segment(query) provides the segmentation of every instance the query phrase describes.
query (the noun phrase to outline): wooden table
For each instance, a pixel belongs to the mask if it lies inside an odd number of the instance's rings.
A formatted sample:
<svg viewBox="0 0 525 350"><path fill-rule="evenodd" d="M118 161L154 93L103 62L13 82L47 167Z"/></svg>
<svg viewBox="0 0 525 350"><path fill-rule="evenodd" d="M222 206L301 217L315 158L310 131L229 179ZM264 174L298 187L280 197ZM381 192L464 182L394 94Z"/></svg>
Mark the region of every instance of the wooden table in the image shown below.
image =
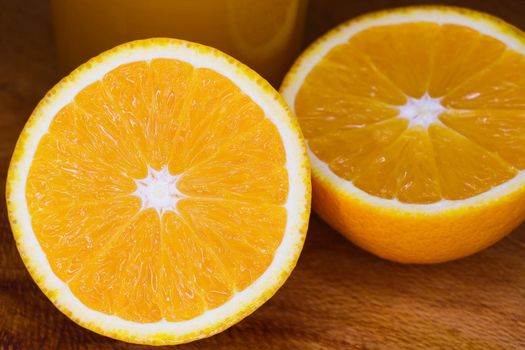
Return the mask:
<svg viewBox="0 0 525 350"><path fill-rule="evenodd" d="M431 266L408 266L387 262L366 253L345 240L314 215L304 251L296 269L286 284L269 302L239 324L212 338L179 347L187 349L525 349L525 225L491 248L472 257L449 263ZM4 185L8 162L19 132L35 104L58 78L54 61L47 2L40 0L0 0L0 196L4 198ZM144 348L105 338L75 325L57 310L39 290L29 276L18 255L8 224L4 199L0 206L0 349L140 349ZM414 3L418 1L352 0L311 0L306 41L311 40L339 22L368 10ZM523 0L473 1L454 2L489 11L525 29L525 9Z"/></svg>

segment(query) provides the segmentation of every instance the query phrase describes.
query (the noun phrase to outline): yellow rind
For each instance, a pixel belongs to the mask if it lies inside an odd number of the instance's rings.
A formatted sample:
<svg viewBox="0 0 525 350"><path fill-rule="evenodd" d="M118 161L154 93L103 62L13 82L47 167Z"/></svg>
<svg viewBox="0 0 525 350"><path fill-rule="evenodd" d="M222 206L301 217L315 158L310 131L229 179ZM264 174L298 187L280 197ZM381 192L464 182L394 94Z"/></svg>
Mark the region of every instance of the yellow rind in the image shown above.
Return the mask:
<svg viewBox="0 0 525 350"><path fill-rule="evenodd" d="M374 197L352 185L352 190L345 189L334 181L335 174L329 174L330 170L312 154L313 208L326 222L358 246L383 258L403 263L419 263L424 264L444 262L468 256L490 246L512 231L525 219L525 177L510 180L511 184L503 189L504 185L463 201L445 201L429 205L421 204L406 204ZM409 15L426 11L447 15L462 16L468 21L475 21L485 26L493 33L507 38L525 55L525 34L517 28L491 15L459 7L445 6L428 6L424 5L384 10L360 16L343 23L330 31L310 45L297 59L283 81L280 90L293 111L296 93L293 86L302 83L297 81L307 75L306 62L310 60L320 60L327 45L340 42L344 31L350 27L366 22L372 23L394 15ZM431 21L422 17L420 21Z"/></svg>
<svg viewBox="0 0 525 350"><path fill-rule="evenodd" d="M208 337L218 333L234 325L253 312L276 293L290 275L296 264L303 246L308 226L311 201L310 165L300 127L284 100L269 83L248 67L229 56L216 49L199 44L176 39L162 38L143 39L120 45L93 58L76 69L52 88L37 105L21 133L15 147L8 171L6 185L6 197L9 221L21 257L32 278L43 292L59 310L76 323L99 334L131 343L153 345L174 345ZM264 291L259 297L239 307L234 314L208 327L198 329L197 324L195 332L182 335L160 331L147 337L141 337L126 329L110 330L94 322L87 322L82 314L77 314L60 300L63 293L72 292L49 288L49 278L34 258L34 249L42 249L38 246L28 246L26 237L29 233L24 230L18 216L20 209L26 203L20 203L14 199L15 190L26 186L22 181L20 162L28 156L28 142L32 141L32 131L38 122L48 111L48 106L53 103L58 92L69 89L76 85L81 76L89 73L92 68L111 59L118 54L127 52L139 48L157 47L160 46L183 46L204 54L217 56L226 60L236 68L236 73L247 77L265 92L266 96L278 103L287 116L285 125L297 138L300 150L296 155L301 159L300 170L295 180L304 185L304 198L297 199L301 205L300 224L295 228L299 235L296 244L290 248L287 265L265 286Z"/></svg>

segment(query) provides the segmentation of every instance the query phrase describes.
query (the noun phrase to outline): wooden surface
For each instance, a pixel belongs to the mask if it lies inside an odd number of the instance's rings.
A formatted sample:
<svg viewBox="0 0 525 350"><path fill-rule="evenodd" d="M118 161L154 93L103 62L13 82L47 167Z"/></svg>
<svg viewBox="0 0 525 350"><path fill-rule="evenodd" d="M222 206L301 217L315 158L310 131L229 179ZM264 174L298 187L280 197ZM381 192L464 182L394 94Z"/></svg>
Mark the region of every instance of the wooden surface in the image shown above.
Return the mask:
<svg viewBox="0 0 525 350"><path fill-rule="evenodd" d="M185 349L525 349L525 225L491 248L470 258L435 266L405 266L384 261L364 252L345 240L313 215L305 248L297 267L285 286L266 304L242 322L221 334L208 339L179 347ZM0 0L0 196L4 198L4 185L8 162L18 134L35 104L57 79L52 47L47 2L40 0ZM0 204L0 349L145 349L103 337L77 326L54 308L30 278L18 255L7 221L4 199ZM417 1L391 1L311 0L306 37L308 41L345 19L368 10L413 3ZM525 29L525 3L521 0L479 1L453 2L489 11Z"/></svg>

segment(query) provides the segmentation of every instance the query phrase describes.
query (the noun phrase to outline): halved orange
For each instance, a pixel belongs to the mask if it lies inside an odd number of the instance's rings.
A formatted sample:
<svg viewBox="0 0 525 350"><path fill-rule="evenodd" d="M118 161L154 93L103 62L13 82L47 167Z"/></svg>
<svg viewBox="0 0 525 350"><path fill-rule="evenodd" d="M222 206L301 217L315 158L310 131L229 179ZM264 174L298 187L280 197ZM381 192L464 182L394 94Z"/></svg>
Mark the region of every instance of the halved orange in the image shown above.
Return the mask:
<svg viewBox="0 0 525 350"><path fill-rule="evenodd" d="M313 165L314 209L330 224L360 246L382 257L402 262L426 263L441 262L469 255L491 245L518 225L525 216L525 35L514 27L488 15L460 8L431 6L388 10L363 16L343 24L325 35L303 53L285 79L281 91L297 116L306 139Z"/></svg>
<svg viewBox="0 0 525 350"><path fill-rule="evenodd" d="M77 323L96 332L129 342L153 344L172 344L186 342L214 334L232 325L253 311L276 292L290 274L299 256L306 232L310 201L309 164L300 130L281 97L253 71L217 50L196 44L171 39L152 39L125 44L98 56L76 70L52 89L36 108L20 136L10 165L7 184L7 199L11 224L20 253L33 278L56 306Z"/></svg>

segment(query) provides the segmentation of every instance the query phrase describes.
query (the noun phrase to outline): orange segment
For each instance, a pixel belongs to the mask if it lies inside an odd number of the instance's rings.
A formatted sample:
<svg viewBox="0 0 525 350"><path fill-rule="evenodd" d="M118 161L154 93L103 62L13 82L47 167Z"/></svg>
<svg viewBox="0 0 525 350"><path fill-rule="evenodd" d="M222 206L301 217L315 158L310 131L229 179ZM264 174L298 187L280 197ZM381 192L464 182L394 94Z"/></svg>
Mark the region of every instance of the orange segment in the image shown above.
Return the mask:
<svg viewBox="0 0 525 350"><path fill-rule="evenodd" d="M365 169L377 153L394 141L406 128L408 123L404 120L395 118L361 127L344 129L330 133L324 134L308 139L308 144L310 148L320 159L324 160L337 175L347 180L351 180ZM337 147L333 146L337 143Z"/></svg>
<svg viewBox="0 0 525 350"><path fill-rule="evenodd" d="M134 150L136 146L132 138L126 136L131 133L134 124L124 114L105 91L105 85L100 82L96 82L81 91L75 98L73 103L66 105L62 110L73 109L71 113L64 117L64 124L55 128L68 130L64 132L57 131L56 138L62 137L61 142L67 143L65 133L76 133L79 139L76 143L80 147L79 151L84 153L91 152L78 162L83 163L83 159L99 158L93 164L103 163L111 168L115 164L119 164L119 172L128 174L133 177L142 177L146 174L147 159L145 154L139 151L133 152L133 156L126 156L130 149ZM52 131L55 127L53 122L50 127Z"/></svg>
<svg viewBox="0 0 525 350"><path fill-rule="evenodd" d="M377 69L371 62L369 58L356 50L356 45L348 44L341 44L335 47L323 58L322 63L315 66L305 79L305 83L302 88L297 97L301 101L317 101L317 95L332 95L332 92L339 93L343 92L347 96L355 96L361 98L371 98L389 104L401 104L405 102L405 98L400 90L381 73ZM301 107L301 102L296 104ZM322 85L323 89L319 89Z"/></svg>
<svg viewBox="0 0 525 350"><path fill-rule="evenodd" d="M488 190L496 184L502 183L510 179L516 175L516 170L506 163L500 157L485 149L474 142L464 137L445 127L444 126L430 126L429 133L434 149L435 160L440 173L442 193L444 199L461 199L470 197Z"/></svg>
<svg viewBox="0 0 525 350"><path fill-rule="evenodd" d="M178 173L182 170L192 166L212 156L220 145L234 134L243 133L249 128L262 120L264 116L260 108L240 92L239 88L226 79L222 78L216 73L208 69L197 69L194 75L190 94L184 104L179 117L180 126L172 136L175 143L168 162L170 169L173 173Z"/></svg>
<svg viewBox="0 0 525 350"><path fill-rule="evenodd" d="M196 252L196 244L193 240L194 234L192 229L183 222L181 218L170 211L163 216L161 238L161 251L159 255L158 288L157 293L159 302L162 306L162 316L167 320L185 320L190 319L202 313L206 308L206 303L200 289L192 275L193 269L192 253ZM200 264L203 260L195 260ZM177 231L180 234L172 234Z"/></svg>
<svg viewBox="0 0 525 350"><path fill-rule="evenodd" d="M525 110L515 110L496 109L492 110L472 110L452 111L441 115L440 120L447 126L480 145L485 149L496 153L509 164L518 169L525 169Z"/></svg>
<svg viewBox="0 0 525 350"><path fill-rule="evenodd" d="M226 199L233 199L241 201L255 201L282 205L286 202L288 190L286 179L288 175L284 166L285 160L282 145L275 137L278 130L268 121L260 120L259 127L243 134L232 137L229 141L224 143L210 159L189 169L184 174L180 180L179 187L182 192L190 196L206 197Z"/></svg>
<svg viewBox="0 0 525 350"><path fill-rule="evenodd" d="M456 88L448 93L443 102L447 106L464 109L494 108L505 109L525 109L525 77L517 72L525 71L525 55L512 50L507 49L498 59L466 80Z"/></svg>
<svg viewBox="0 0 525 350"><path fill-rule="evenodd" d="M301 116L302 123L304 127L305 136L309 138L345 129L350 129L362 127L367 124L377 122L394 117L398 114L397 110L384 104L373 101L346 95L341 91L327 91L326 95L321 95L318 93L314 93L315 99L311 99L305 95L301 96L302 102L298 111Z"/></svg>
<svg viewBox="0 0 525 350"><path fill-rule="evenodd" d="M155 260L160 247L160 228L158 216L152 209L133 217L129 217L126 225L118 230L114 231L111 237L104 239L104 245L89 259L83 259L81 269L67 282L73 293L87 306L98 311L118 316L124 319L133 320L140 322L152 322L159 319L161 312L156 297L156 281Z"/></svg>
<svg viewBox="0 0 525 350"><path fill-rule="evenodd" d="M274 253L281 241L282 237L279 233L285 229L286 221L286 212L283 207L256 203L245 203L229 202L225 200L205 199L188 199L181 202L180 209L183 216L194 229L201 235L205 245L215 249L215 256L222 257L220 267L216 273L225 275L230 278L231 284L235 291L240 291L247 287L254 279L266 269L271 262ZM218 294L220 289L214 288Z"/></svg>
<svg viewBox="0 0 525 350"><path fill-rule="evenodd" d="M129 219L140 209L140 203L138 199L119 198L111 200L89 203L78 202L77 206L55 206L51 195L50 200L31 208L33 226L40 244L45 251L53 252L49 256L49 262L55 274L64 281L68 281L80 271L98 250L105 249L106 243L114 237L116 233L126 228L129 224ZM101 208L102 202L107 208ZM77 201L69 199L69 203ZM28 199L35 199L33 196ZM64 187L63 191L68 190Z"/></svg>
<svg viewBox="0 0 525 350"><path fill-rule="evenodd" d="M232 297L234 290L234 285L230 274L225 270L223 261L226 257L216 254L217 248L213 245L213 241L207 238L205 233L189 223L185 217L170 214L164 216L163 222L162 243L163 249L161 271L162 291L159 297L159 302L163 307L165 318L171 321L179 321L197 316L208 310L219 306ZM175 272L176 280L171 280L167 272L171 270Z"/></svg>
<svg viewBox="0 0 525 350"><path fill-rule="evenodd" d="M63 140L49 135L44 136L35 155L35 160L27 184L28 192L33 196L29 206L34 210L42 209L47 206L60 207L68 207L72 201L97 203L125 195L134 190L135 186L132 180L128 177L123 175L119 170L115 171L111 166L109 162L113 155L99 151L98 145L92 145L91 149L80 149L78 145L66 142L66 138L70 138L76 142L83 142L70 132L66 132ZM53 162L56 167L49 167L49 156L53 154ZM96 162L84 162L87 157L94 157ZM141 172L135 171L139 176ZM92 190L97 187L97 191ZM110 159L106 160L106 156Z"/></svg>
<svg viewBox="0 0 525 350"><path fill-rule="evenodd" d="M29 175L26 197L33 217L33 228L56 274L67 283L76 297L89 308L136 322L179 321L193 318L228 301L235 291L241 291L255 281L269 265L282 239L286 224L285 204L288 196L288 180L285 151L277 129L258 105L223 75L206 68L195 69L189 64L173 58L129 63L115 68L98 81L85 88L58 113L38 148ZM146 188L159 179L147 179L148 168L157 171L168 169L170 179L175 179L179 199L193 196L211 198L207 201L185 199L178 210L161 211L147 203L155 198L142 198L136 192L138 179ZM164 198L168 187L159 187L157 196Z"/></svg>
<svg viewBox="0 0 525 350"><path fill-rule="evenodd" d="M353 182L356 186L375 196L392 199L396 198L403 202L431 203L441 199L441 194L438 176L438 171L432 155L432 145L425 130L419 127L406 130L390 145L375 154L370 162Z"/></svg>
<svg viewBox="0 0 525 350"><path fill-rule="evenodd" d="M436 31L436 36L435 41L427 43L427 45L432 45L434 54L432 59L433 65L428 92L432 97L442 97L448 94L452 90L456 88L468 79L489 66L499 59L506 49L505 44L487 35L482 34L473 29L464 26L453 24L443 24Z"/></svg>
<svg viewBox="0 0 525 350"><path fill-rule="evenodd" d="M348 49L357 50L371 61L373 66L395 86L407 95L415 97L420 97L427 91L433 71L434 48L432 45L436 40L439 30L437 24L422 22L418 23L400 24L389 26L380 26L361 31L349 39ZM362 83L371 81L365 78Z"/></svg>

